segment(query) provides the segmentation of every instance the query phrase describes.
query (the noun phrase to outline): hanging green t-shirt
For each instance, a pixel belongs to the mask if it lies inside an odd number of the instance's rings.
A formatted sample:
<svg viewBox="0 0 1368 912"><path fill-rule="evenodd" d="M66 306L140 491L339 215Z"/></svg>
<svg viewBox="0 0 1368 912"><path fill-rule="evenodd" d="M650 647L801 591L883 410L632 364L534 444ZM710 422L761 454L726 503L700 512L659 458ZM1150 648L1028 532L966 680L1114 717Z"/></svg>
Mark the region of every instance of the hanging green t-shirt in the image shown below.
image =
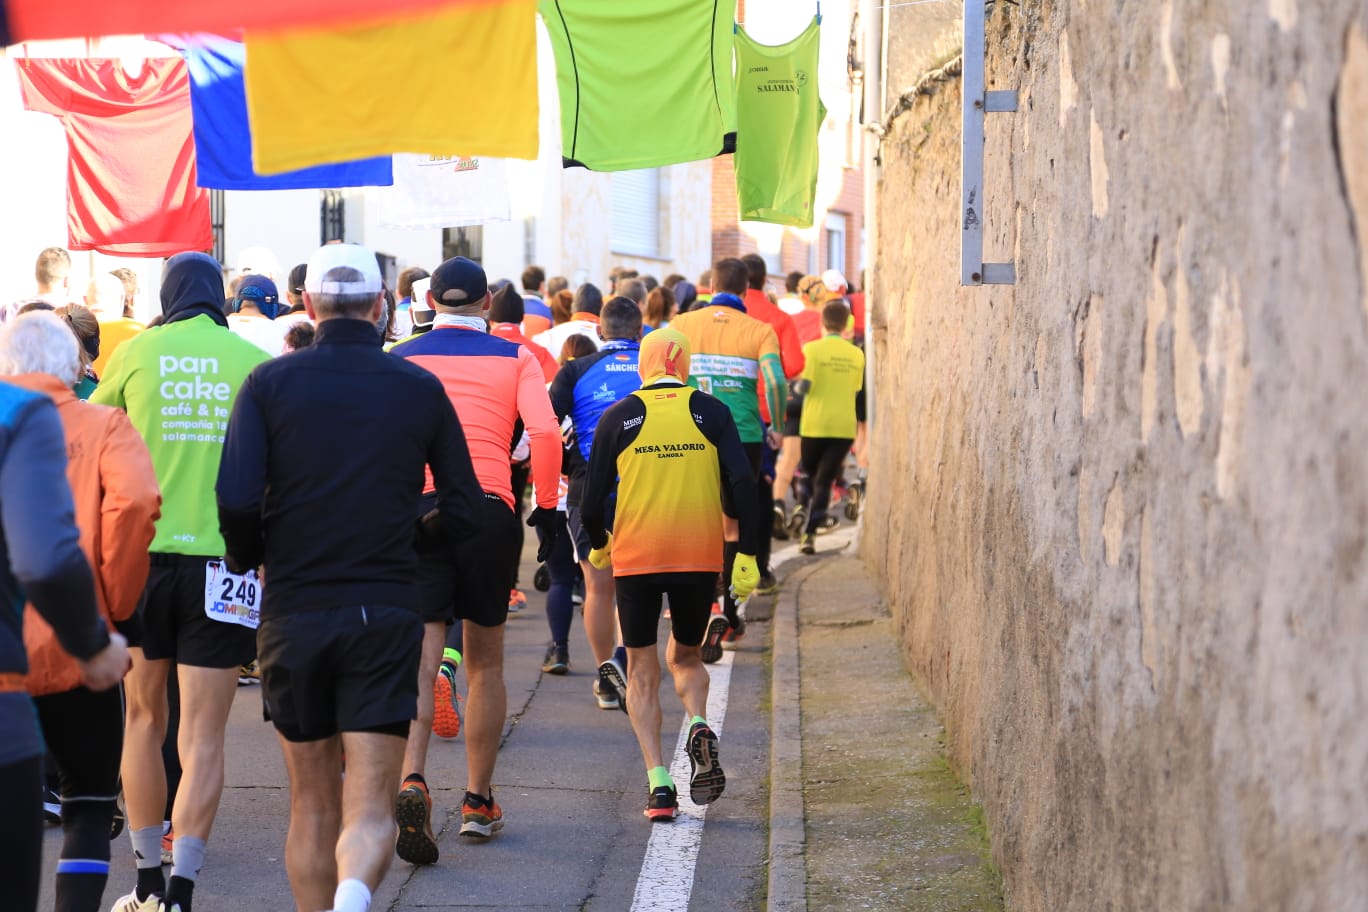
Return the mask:
<svg viewBox="0 0 1368 912"><path fill-rule="evenodd" d="M119 346L90 401L124 409L148 447L163 500L150 552L220 557L225 549L219 528L215 488L226 427L236 395L247 375L269 357L262 349L215 323L209 316L204 315L148 329Z"/></svg>
<svg viewBox="0 0 1368 912"><path fill-rule="evenodd" d="M826 112L818 94L819 22L816 18L796 39L777 47L761 46L740 27L735 34L737 138L735 165L740 219L804 228L812 225L818 165L818 133Z"/></svg>
<svg viewBox="0 0 1368 912"><path fill-rule="evenodd" d="M622 0L540 0L539 6L555 56L565 163L600 171L634 170L707 159L734 149L735 115L731 52L736 0L655 0L649 4Z"/></svg>

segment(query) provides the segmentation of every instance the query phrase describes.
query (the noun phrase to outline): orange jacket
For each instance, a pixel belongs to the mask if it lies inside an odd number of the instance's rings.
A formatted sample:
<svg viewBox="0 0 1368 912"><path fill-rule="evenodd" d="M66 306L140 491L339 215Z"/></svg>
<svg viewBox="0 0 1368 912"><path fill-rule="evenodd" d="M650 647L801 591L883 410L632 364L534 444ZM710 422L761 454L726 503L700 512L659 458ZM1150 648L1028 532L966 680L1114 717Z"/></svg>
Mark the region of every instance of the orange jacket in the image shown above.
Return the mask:
<svg viewBox="0 0 1368 912"><path fill-rule="evenodd" d="M9 383L48 395L57 407L65 435L68 459L67 476L72 491L81 546L93 569L98 606L108 622L125 620L134 613L145 585L149 566L148 548L153 538L155 521L160 515L161 496L146 445L122 410L81 401L55 377L47 374L25 374L5 378ZM25 609L23 632L30 668L26 686L33 696L64 692L80 685L79 665L60 646L51 628L30 604Z"/></svg>

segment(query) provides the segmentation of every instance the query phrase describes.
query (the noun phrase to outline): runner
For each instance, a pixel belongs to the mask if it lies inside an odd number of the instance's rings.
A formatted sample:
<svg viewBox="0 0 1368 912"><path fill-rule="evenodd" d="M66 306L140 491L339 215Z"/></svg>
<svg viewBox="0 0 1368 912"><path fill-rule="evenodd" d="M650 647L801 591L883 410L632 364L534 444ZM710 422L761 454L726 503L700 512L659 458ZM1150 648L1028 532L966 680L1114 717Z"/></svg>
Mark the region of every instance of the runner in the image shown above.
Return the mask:
<svg viewBox="0 0 1368 912"><path fill-rule="evenodd" d="M528 265L521 275L525 316L522 322L522 334L531 337L546 331L553 325L551 309L546 300L547 286L545 270L538 265Z"/></svg>
<svg viewBox="0 0 1368 912"><path fill-rule="evenodd" d="M133 669L126 682L126 731L121 773L138 878L137 887L115 906L116 912L135 908L164 891L164 909L191 912L193 891L222 792L224 771L224 734L241 666L255 657L255 621L221 614L206 588L222 574L223 545L213 495L227 417L244 378L268 356L262 350L228 331L223 309L222 273L218 261L202 253L183 253L168 260L160 289L164 322L128 340L116 352L91 402L123 408L147 444L163 495L163 509L152 544L141 642L132 649ZM167 676L176 664L180 698L179 751L183 772L172 813L174 859L169 884L161 869L162 820L168 791L161 750L168 723Z"/></svg>
<svg viewBox="0 0 1368 912"><path fill-rule="evenodd" d="M675 688L691 721L686 747L692 764L691 799L701 805L715 802L725 788L725 776L718 760L718 740L705 718L710 679L701 656L717 574L721 568L723 504L739 518L741 552L735 556L730 581L733 596L744 603L760 580L753 549L761 534L751 461L742 447L730 410L715 398L687 387L690 359L688 338L671 328L650 333L641 344L639 370L644 386L604 412L595 436L583 493L583 522L593 546L589 561L597 568L612 566L617 588L622 636L628 651L630 718L648 771L649 795L645 813L652 822L673 820L678 810L677 792L661 753L660 663L656 643L663 595L670 601L672 637L666 652ZM610 500L616 491L615 534L608 530Z"/></svg>
<svg viewBox="0 0 1368 912"><path fill-rule="evenodd" d="M804 360L801 344L792 318L771 301L764 291L768 270L765 260L757 254L747 254L741 258L747 269L748 286L744 299L747 314L768 324L774 329L779 342L782 366L785 379L790 381L797 378L803 370ZM763 382L758 385L759 404L762 420L774 430L779 438L774 444L768 438L762 445L761 468L757 476L758 507L762 517L770 518L774 513L773 483L775 479L775 463L782 446L786 423L783 415L771 416L765 400L766 390ZM767 594L776 590L777 582L770 567L771 537L764 534L758 544L757 559L762 573L758 594ZM731 631L723 646L732 646L737 633Z"/></svg>
<svg viewBox="0 0 1368 912"><path fill-rule="evenodd" d="M755 381L762 378L770 415L783 415L786 389L777 336L768 324L747 315L742 298L748 286L748 268L739 260L731 258L718 261L708 277L716 291L706 304L676 318L671 327L683 333L690 340L693 370L688 383L721 400L731 411L743 445L757 478L761 467L762 447L768 432L778 441L778 433L767 429L761 419ZM745 620L730 592L724 593L724 618L710 620L702 654L705 662L714 663L721 657L723 636L734 644L745 632ZM731 578L739 532L735 520L725 518L723 580Z"/></svg>
<svg viewBox="0 0 1368 912"><path fill-rule="evenodd" d="M273 357L283 353L286 325L275 320L280 307L278 293L275 283L267 277L258 275L246 275L239 283L227 318L229 330L257 346Z"/></svg>
<svg viewBox="0 0 1368 912"><path fill-rule="evenodd" d="M453 620L461 622L468 690L465 728L468 779L462 809L461 835L486 838L503 825L502 810L493 797L491 782L507 707L503 668L504 626L519 559L520 532L511 482L510 445L519 419L530 437L532 468L537 504L527 523L543 533L538 559L544 560L564 524L557 509L561 446L559 427L549 401L541 368L528 350L486 334L490 297L484 269L469 259L457 257L440 264L431 276L428 300L437 312L431 333L395 346L392 352L433 372L441 381L461 421L484 497L475 513L481 536L463 546L455 562L444 555L429 555L420 563L419 584L425 627L419 683L419 715L410 731L403 769L408 771L395 806L401 829L397 850L401 858L416 864L434 864L439 854L431 829L431 801L424 775L433 708L433 687L443 653L444 627Z"/></svg>
<svg viewBox="0 0 1368 912"><path fill-rule="evenodd" d="M800 425L802 463L810 482L810 499L806 509L807 518L800 549L803 554L814 554L816 532L826 521L832 487L857 436L862 436L865 417L864 377L864 352L843 338L851 313L842 299L827 302L821 313L826 336L803 347L808 359L802 378L804 404Z"/></svg>
<svg viewBox="0 0 1368 912"><path fill-rule="evenodd" d="M69 458L66 471L74 499L81 546L95 576L96 603L109 626L129 621L135 610L149 571L147 552L161 500L147 448L122 410L80 402L71 389L83 366L76 341L66 323L50 312L20 315L0 330L0 374L12 375L8 382L48 397L58 408ZM56 870L56 912L94 912L100 908L109 868L111 829L115 814L123 731L123 702L118 688L96 692L82 686L81 667L63 649L51 627L29 606L24 613L24 639L29 661L27 689L34 698L42 731L60 776L63 844Z"/></svg>
<svg viewBox="0 0 1368 912"><path fill-rule="evenodd" d="M556 358L560 357L561 350L567 338L572 335L584 335L597 341L597 326L604 301L602 294L598 287L590 283L585 283L578 288L574 294L571 317L569 321L554 326L549 330L533 336L533 341L547 349Z"/></svg>
<svg viewBox="0 0 1368 912"><path fill-rule="evenodd" d="M80 546L71 491L63 471L66 464L62 428L56 408L46 396L0 382L0 604L18 606L26 596L52 629L63 650L77 660L81 684L91 691L105 691L116 686L129 666L129 656L122 636L110 633L97 611L92 573ZM30 698L25 691L26 661L19 610L0 611L0 822L0 877L6 909L31 912L37 907L41 868L42 830L43 742Z"/></svg>
<svg viewBox="0 0 1368 912"><path fill-rule="evenodd" d="M792 391L795 384L791 384L791 392L786 405L783 442L777 460L772 490L774 502L772 536L784 541L790 537L789 522L805 524L805 518L798 509L792 518L789 513L788 497L801 456L799 428L803 399L802 394ZM805 345L822 337L821 312L826 293L821 277L814 275L800 276L795 285L804 309L792 318L801 344ZM801 506L804 496L796 496L797 505Z"/></svg>
<svg viewBox="0 0 1368 912"><path fill-rule="evenodd" d="M616 654L615 591L611 569L594 567L589 561L590 543L579 511L593 439L603 413L614 404L640 387L638 367L641 312L630 298L616 297L604 305L598 330L603 342L597 353L572 360L562 368L551 385L551 398L558 420L570 419L577 440L571 454L567 496L568 526L585 579L584 625L598 671L592 689L601 709L625 709L626 671L625 653ZM612 505L608 506L604 524L612 528ZM549 652L562 648L568 649L568 644L552 643Z"/></svg>
<svg viewBox="0 0 1368 912"><path fill-rule="evenodd" d="M251 609L254 568L262 564L267 582L258 637L264 701L283 747L291 790L291 815L285 862L298 909L364 912L389 865L396 831L392 803L411 719L415 716L422 625L419 617L414 540L426 465L434 482L433 509L420 523L451 550L472 533L481 497L459 423L439 384L430 374L384 354L373 324L383 308L380 276L374 253L355 245L322 246L309 261L304 293L306 307L319 326L315 346L261 366L246 381L234 407L217 486L228 572ZM341 765L346 753L345 795Z"/></svg>

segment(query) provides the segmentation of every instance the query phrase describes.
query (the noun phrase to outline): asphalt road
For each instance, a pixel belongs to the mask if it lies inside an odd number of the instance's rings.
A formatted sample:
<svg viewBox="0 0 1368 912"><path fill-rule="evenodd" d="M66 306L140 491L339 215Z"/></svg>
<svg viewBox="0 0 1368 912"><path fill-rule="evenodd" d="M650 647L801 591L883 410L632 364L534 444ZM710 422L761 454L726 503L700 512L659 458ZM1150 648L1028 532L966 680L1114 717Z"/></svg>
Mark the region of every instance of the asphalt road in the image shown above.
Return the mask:
<svg viewBox="0 0 1368 912"><path fill-rule="evenodd" d="M531 588L533 565L525 553L522 578L530 605L509 620L506 661L509 715L494 781L507 824L488 843L469 843L458 836L465 770L464 739L431 742L428 776L434 799L434 821L442 856L436 865L418 869L396 858L372 905L373 910L462 909L522 909L629 910L633 905L652 828L642 814L647 794L645 770L625 713L600 710L590 691L595 669L578 618L571 638L571 675L543 675L539 667L549 637L541 594ZM287 777L272 727L262 721L259 687L239 687L227 735L226 787L195 895L195 912L294 909L282 858L288 815ZM731 666L729 704L721 736L722 762L728 774L727 794L708 809L686 908L720 910L763 908L766 880L769 732L764 646L768 641L768 624L753 623ZM136 877L127 835L117 840L105 907L130 889ZM666 750L673 750L684 715L666 672L662 687ZM60 831L52 826L45 835L43 909L51 909L53 874L60 845ZM685 908L680 889L637 897L637 908Z"/></svg>

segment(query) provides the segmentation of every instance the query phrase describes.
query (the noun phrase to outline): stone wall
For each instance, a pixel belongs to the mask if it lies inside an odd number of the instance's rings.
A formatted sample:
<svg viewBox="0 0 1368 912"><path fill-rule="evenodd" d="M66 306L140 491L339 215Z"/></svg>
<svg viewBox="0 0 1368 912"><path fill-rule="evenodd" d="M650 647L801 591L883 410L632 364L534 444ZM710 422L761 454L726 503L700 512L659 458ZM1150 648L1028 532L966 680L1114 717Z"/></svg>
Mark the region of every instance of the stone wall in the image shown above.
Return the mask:
<svg viewBox="0 0 1368 912"><path fill-rule="evenodd" d="M1360 0L1205 0L1201 3L998 2L989 23L989 87L1020 90L1020 114L991 116L987 130L986 259L1016 261L1016 287L959 287L959 81L938 83L885 126L872 309L878 397L863 555L884 577L910 663L947 718L952 756L983 804L1014 910L1368 909L1368 7Z"/></svg>

